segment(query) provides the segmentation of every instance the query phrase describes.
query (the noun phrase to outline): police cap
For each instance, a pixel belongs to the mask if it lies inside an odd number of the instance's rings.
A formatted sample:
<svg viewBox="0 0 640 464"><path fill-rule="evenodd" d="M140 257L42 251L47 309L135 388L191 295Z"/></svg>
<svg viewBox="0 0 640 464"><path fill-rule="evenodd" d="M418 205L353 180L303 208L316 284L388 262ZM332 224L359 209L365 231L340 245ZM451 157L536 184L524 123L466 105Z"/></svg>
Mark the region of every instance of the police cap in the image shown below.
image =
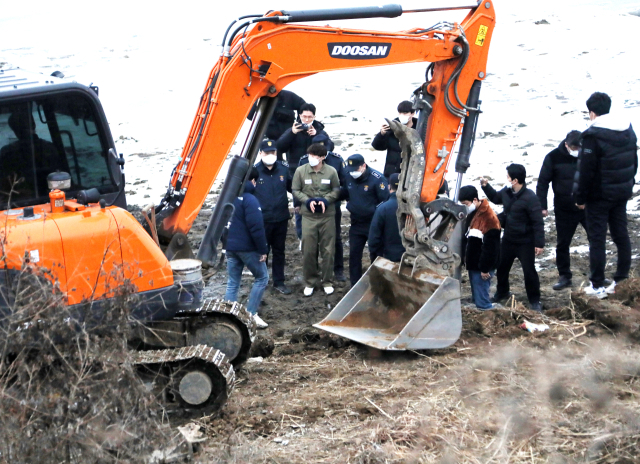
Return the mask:
<svg viewBox="0 0 640 464"><path fill-rule="evenodd" d="M345 167L347 170L349 172L357 170L364 164L365 164L365 161L363 156L359 154L354 154L349 157L345 162Z"/></svg>
<svg viewBox="0 0 640 464"><path fill-rule="evenodd" d="M268 152L277 151L276 143L274 140L270 139L265 139L261 142L260 146L260 150L264 152Z"/></svg>

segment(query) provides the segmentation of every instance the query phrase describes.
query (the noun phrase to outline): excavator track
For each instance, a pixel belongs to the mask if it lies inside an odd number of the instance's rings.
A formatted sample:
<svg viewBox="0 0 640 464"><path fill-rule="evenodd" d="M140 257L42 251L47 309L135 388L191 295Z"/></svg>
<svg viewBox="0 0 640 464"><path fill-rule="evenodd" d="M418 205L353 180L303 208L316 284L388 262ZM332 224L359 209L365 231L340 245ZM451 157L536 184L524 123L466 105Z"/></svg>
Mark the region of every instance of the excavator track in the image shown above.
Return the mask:
<svg viewBox="0 0 640 464"><path fill-rule="evenodd" d="M193 345L204 344L218 348L225 353L234 367L241 365L248 358L251 345L255 338L257 328L254 320L241 304L217 299L206 299L200 307L194 310L182 311L176 314L176 319L185 319L190 325L188 344Z"/></svg>
<svg viewBox="0 0 640 464"><path fill-rule="evenodd" d="M142 350L168 349L204 345L217 349L224 353L231 364L236 367L245 362L248 357L252 342L255 338L257 329L254 320L241 304L215 299L205 299L198 308L178 312L172 320L148 322L140 326L134 337L142 342Z"/></svg>
<svg viewBox="0 0 640 464"><path fill-rule="evenodd" d="M222 351L205 345L194 345L185 347L161 350L138 351L132 354L132 363L137 369L142 379L162 401L169 412L177 412L182 415L201 416L218 410L227 400L234 387L235 377L235 370Z"/></svg>

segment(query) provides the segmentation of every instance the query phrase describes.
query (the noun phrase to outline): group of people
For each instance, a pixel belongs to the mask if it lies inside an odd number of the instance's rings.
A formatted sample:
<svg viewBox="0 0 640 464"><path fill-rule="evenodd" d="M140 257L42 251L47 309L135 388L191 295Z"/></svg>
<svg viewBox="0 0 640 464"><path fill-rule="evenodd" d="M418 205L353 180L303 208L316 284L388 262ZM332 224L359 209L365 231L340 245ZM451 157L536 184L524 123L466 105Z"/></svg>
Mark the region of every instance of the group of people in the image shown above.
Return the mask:
<svg viewBox="0 0 640 464"><path fill-rule="evenodd" d="M629 276L631 261L631 248L627 225L626 204L631 197L638 165L636 136L630 123L610 115L611 99L607 94L596 92L590 96L586 103L591 123L587 131L570 131L560 145L545 157L538 179L536 193L526 186L526 168L518 163L507 166L507 186L497 192L484 177L480 182L487 199L479 200L477 189L472 186L461 187L458 200L469 207L469 214L466 222L463 259L469 274L473 300L478 309L489 309L511 297L509 282L509 273L516 257L522 265L527 296L532 309L542 311L540 284L535 265L535 257L543 253L545 244L544 219L548 214L547 198L549 183L553 187L556 231L557 231L556 262L560 279L552 288L560 291L573 285L570 264L570 244L578 225L582 224L588 236L590 259L590 286L583 289L587 295L604 298L615 292L616 285ZM617 249L617 266L612 282L605 279L607 226ZM490 299L489 290L494 271L497 276L496 294ZM503 212L497 216L489 205L489 201L503 206Z"/></svg>
<svg viewBox="0 0 640 464"><path fill-rule="evenodd" d="M401 167L401 145L387 124L383 125L372 141L373 148L388 151L383 174L371 168L361 154L353 154L345 160L333 150L335 145L316 117L316 107L290 92L283 91L283 100L271 121L243 194L236 200L234 216L230 222L226 251L229 277L225 299L236 301L243 268L247 266L255 278L247 307L260 327L267 327L256 313L269 280L267 260L270 253L274 289L284 294L292 293L285 281L285 244L289 220L289 193L293 198L296 232L300 242L305 297L310 297L318 287L328 295L334 293L334 281L346 282L341 234L342 200L350 216L349 239L349 281L353 287L363 275L362 260L367 242L372 263L379 255L397 263L405 252L398 228L396 191ZM557 291L572 286L569 247L579 223L587 230L590 248L591 286L584 290L588 294L603 298L615 291L615 285L629 276L631 250L627 227L626 204L632 193L637 166L636 136L630 124L621 122L609 115L611 100L605 93L595 93L586 101L592 124L585 132L571 131L559 146L545 157L535 192L527 187L525 166L513 163L507 167L507 186L497 192L484 177L479 183L487 199L480 199L476 187L469 185L460 188L458 199L469 211L464 227L462 260L467 269L474 303L481 310L489 309L511 297L509 277L515 258L521 262L527 295L531 309L542 311L540 283L534 262L545 248L544 218L548 215L547 197L549 184L553 187L557 235L556 260L560 280L552 287ZM613 282L607 282L604 277L607 224L618 250L618 263ZM399 104L397 121L410 127L418 125L411 102L404 101ZM494 274L497 278L496 293L490 297L490 287ZM502 205L503 210L498 216L489 203Z"/></svg>
<svg viewBox="0 0 640 464"><path fill-rule="evenodd" d="M367 241L372 262L379 256L398 262L404 252L396 218L397 202L395 194L398 184L401 160L399 143L388 126L384 125L372 143L374 148L387 151L386 175L370 168L361 154L353 154L345 160L333 151L334 145L322 124L316 120L316 107L291 92L282 91L279 102L259 149L257 162L250 172L242 195L235 200L234 214L230 222L225 247L227 259L228 281L225 300L236 301L243 269L247 267L255 278L247 307L260 328L268 326L256 313L269 280L267 261L270 254L274 289L284 294L292 293L285 281L285 244L290 216L288 194L292 194L297 235L300 240L304 284L303 295L309 298L318 287L328 295L334 293L334 281L345 282L343 245L341 236L342 200L347 202L346 208L350 215L349 240L349 280L352 287L363 275L362 259ZM405 101L398 106L398 120L410 127L417 124L411 102ZM289 126L276 138L284 123Z"/></svg>

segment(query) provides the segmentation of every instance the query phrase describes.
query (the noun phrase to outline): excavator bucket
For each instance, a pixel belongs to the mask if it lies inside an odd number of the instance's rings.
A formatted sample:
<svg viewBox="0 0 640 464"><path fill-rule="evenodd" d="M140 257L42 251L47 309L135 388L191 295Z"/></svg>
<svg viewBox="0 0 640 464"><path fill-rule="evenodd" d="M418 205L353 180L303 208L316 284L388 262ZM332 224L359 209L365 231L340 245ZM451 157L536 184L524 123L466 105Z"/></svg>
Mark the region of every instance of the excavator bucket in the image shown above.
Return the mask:
<svg viewBox="0 0 640 464"><path fill-rule="evenodd" d="M458 280L450 277L441 276L427 269L417 270L411 277L400 272L400 264L378 257L363 276L323 321L313 326L315 327L381 350L414 350L444 348L456 342L460 335L462 323L460 303L460 285Z"/></svg>

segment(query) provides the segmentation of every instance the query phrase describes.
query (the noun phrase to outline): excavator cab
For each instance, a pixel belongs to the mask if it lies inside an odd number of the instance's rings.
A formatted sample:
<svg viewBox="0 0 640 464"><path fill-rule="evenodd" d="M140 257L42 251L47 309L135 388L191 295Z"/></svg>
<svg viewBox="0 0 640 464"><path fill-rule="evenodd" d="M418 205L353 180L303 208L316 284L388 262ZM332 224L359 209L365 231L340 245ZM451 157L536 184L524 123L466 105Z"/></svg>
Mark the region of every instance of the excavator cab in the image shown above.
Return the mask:
<svg viewBox="0 0 640 464"><path fill-rule="evenodd" d="M75 198L80 191L90 192L99 200L125 208L124 178L103 111L94 91L87 87L55 77L48 78L43 82L41 77L15 68L0 72L0 83L9 83L12 89L3 91L0 101L0 210L40 205L49 202L50 187L47 179L49 175L59 172L69 174L71 183L65 190L68 196Z"/></svg>

